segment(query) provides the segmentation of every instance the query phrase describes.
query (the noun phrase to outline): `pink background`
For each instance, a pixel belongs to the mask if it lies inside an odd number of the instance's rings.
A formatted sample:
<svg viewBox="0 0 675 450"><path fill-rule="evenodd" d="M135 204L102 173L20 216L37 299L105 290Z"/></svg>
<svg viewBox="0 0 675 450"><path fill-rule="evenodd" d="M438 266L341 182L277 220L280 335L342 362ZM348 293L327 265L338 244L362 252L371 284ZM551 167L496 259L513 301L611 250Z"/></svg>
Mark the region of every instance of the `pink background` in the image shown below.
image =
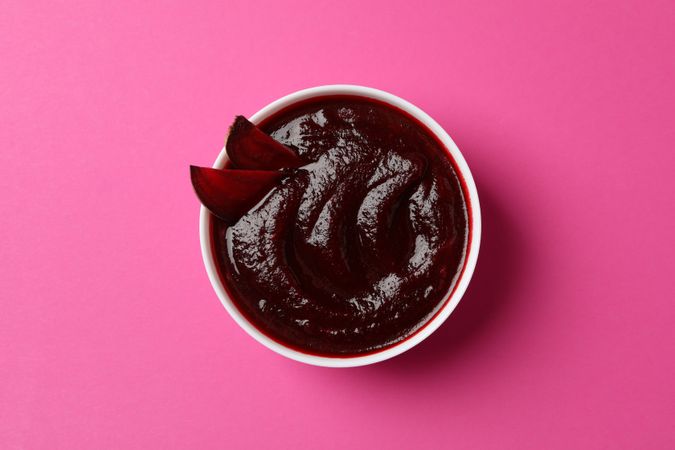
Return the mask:
<svg viewBox="0 0 675 450"><path fill-rule="evenodd" d="M675 449L674 203L675 135L675 3L668 1L369 2L312 0L300 2L205 1L175 2L1 2L0 28L0 449L432 448L516 449L622 448ZM235 325L214 295L202 264L198 238L198 204L188 180L188 164L211 165L235 113L251 114L274 99L301 88L337 82L363 84L391 91L422 107L450 131L474 171L484 209L484 242L475 278L459 308L439 331L410 353L375 366L349 370L320 369L284 359L257 344Z"/></svg>

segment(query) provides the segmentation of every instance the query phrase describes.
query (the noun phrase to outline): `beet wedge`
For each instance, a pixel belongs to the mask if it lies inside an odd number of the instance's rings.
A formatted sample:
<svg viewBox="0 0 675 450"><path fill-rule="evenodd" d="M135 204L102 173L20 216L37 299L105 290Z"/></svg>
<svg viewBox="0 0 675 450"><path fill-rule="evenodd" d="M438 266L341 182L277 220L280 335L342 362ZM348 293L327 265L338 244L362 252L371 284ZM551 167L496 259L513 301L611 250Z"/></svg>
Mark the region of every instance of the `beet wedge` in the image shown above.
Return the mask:
<svg viewBox="0 0 675 450"><path fill-rule="evenodd" d="M262 170L276 170L284 168L295 168L304 165L303 161L293 150L275 140L242 116L237 116L231 128L226 144L227 155L234 166L239 169Z"/></svg>
<svg viewBox="0 0 675 450"><path fill-rule="evenodd" d="M278 171L238 170L218 169L190 166L191 180L195 191L201 203L215 215L229 223L234 223L253 207L273 188L279 183L282 173Z"/></svg>

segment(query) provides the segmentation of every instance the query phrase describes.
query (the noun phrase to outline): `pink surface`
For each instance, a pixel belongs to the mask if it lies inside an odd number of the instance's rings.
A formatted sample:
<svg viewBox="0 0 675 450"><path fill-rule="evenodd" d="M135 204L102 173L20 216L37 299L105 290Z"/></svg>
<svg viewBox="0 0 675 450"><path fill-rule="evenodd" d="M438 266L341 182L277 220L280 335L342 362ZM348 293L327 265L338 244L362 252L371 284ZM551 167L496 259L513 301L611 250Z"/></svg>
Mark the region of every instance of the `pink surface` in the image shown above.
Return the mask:
<svg viewBox="0 0 675 450"><path fill-rule="evenodd" d="M263 5L248 1L141 5L148 2L5 2L0 24L0 449L425 448L527 449L616 448L675 448L674 214L675 168L675 4L671 1L540 2L380 2L311 1ZM198 205L188 181L188 163L211 165L221 147L227 126L236 113L250 114L272 100L299 88L336 82L364 84L388 90L419 105L445 126L463 151L474 172L484 207L484 244L474 280L458 309L435 335L405 355L373 367L346 370L321 369L286 360L253 341L230 320L208 283L198 247Z"/></svg>

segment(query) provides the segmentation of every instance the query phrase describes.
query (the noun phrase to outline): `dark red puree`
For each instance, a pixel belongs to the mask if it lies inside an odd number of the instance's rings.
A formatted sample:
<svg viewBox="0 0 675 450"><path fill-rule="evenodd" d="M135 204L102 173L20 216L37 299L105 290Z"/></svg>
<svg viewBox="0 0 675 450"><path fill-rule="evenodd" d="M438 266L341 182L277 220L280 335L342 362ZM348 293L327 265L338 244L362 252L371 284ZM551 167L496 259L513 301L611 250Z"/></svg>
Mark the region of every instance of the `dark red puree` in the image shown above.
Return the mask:
<svg viewBox="0 0 675 450"><path fill-rule="evenodd" d="M402 111L364 97L319 97L272 115L259 128L296 151L308 164L298 169L289 169L276 188L232 226L214 217L214 249L223 282L237 307L255 326L271 338L302 351L316 354L349 355L375 351L399 342L414 333L439 310L460 274L468 242L468 214L461 183L447 151L424 126Z"/></svg>

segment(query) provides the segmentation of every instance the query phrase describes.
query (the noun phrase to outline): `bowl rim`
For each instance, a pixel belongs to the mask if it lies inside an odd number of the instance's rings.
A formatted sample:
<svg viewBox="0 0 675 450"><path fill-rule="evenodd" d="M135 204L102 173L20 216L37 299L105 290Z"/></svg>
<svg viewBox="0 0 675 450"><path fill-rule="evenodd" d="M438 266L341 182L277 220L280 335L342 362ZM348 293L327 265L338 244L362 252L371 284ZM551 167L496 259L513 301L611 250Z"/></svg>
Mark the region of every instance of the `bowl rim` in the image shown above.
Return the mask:
<svg viewBox="0 0 675 450"><path fill-rule="evenodd" d="M233 303L221 281L212 253L211 222L211 215L205 207L201 205L199 229L202 255L207 274L212 286L224 307L238 325L257 341L274 352L293 360L312 365L326 367L354 367L377 363L401 354L419 344L435 331L451 314L465 293L474 272L480 247L482 226L480 205L476 186L470 169L459 149L447 132L433 119L418 107L399 97L378 89L358 85L342 84L334 84L303 89L284 96L268 104L250 117L250 121L256 124L273 114L295 103L315 97L338 95L349 95L375 99L394 106L408 113L427 127L449 151L462 178L469 197L468 206L471 218L470 229L471 236L463 269L455 285L443 299L443 306L432 318L409 337L393 345L372 353L344 357L310 354L288 347L264 334L248 321ZM214 164L213 168L223 168L227 160L226 151L223 147Z"/></svg>

